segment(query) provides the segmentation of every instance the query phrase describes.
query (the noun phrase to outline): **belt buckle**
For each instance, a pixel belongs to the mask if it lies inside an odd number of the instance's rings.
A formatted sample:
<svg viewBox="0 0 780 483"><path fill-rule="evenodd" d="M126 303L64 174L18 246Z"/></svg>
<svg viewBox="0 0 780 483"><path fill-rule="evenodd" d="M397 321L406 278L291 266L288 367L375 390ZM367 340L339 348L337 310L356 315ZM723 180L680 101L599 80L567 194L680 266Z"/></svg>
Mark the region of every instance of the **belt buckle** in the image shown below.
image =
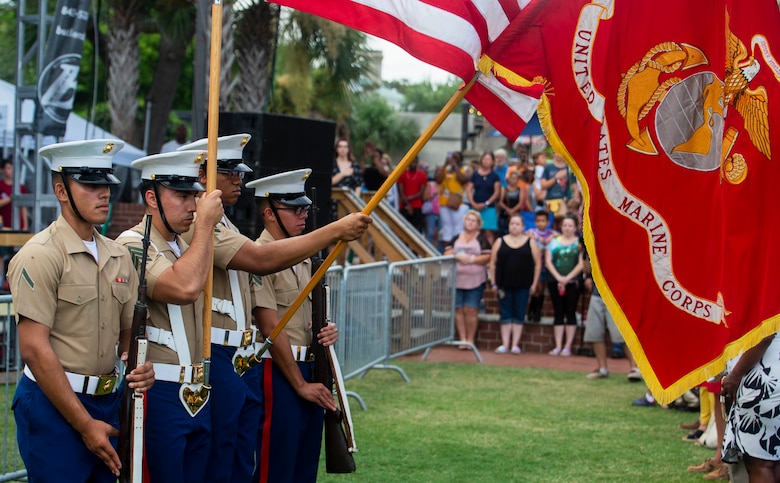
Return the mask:
<svg viewBox="0 0 780 483"><path fill-rule="evenodd" d="M218 299L214 304L213 310L217 312L218 313L222 314L224 313L222 308L223 300L224 299Z"/></svg>
<svg viewBox="0 0 780 483"><path fill-rule="evenodd" d="M237 349L232 359L233 366L236 373L241 377L245 373L251 369L250 361L255 354L254 347L246 347Z"/></svg>
<svg viewBox="0 0 780 483"><path fill-rule="evenodd" d="M253 344L254 340L254 332L251 328L246 330L242 331L242 335L240 345L241 343L241 347L245 347L250 345Z"/></svg>
<svg viewBox="0 0 780 483"><path fill-rule="evenodd" d="M114 392L114 388L116 384L117 378L115 375L103 375L98 377L98 383L94 395L99 396L106 395L110 394Z"/></svg>
<svg viewBox="0 0 780 483"><path fill-rule="evenodd" d="M192 367L192 384L202 384L204 381L204 369L202 364L193 364Z"/></svg>

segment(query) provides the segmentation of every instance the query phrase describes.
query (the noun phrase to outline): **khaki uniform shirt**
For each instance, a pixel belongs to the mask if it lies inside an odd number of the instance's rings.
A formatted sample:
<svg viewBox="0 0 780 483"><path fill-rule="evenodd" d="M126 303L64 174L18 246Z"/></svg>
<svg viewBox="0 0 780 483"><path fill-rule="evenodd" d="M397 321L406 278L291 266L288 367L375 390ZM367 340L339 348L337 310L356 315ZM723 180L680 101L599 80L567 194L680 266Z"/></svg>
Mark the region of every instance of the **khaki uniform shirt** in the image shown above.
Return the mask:
<svg viewBox="0 0 780 483"><path fill-rule="evenodd" d="M252 286L254 301L254 306L276 310L280 319L282 318L302 290L307 284L311 278L311 259L306 259L295 266L295 271L291 268L269 275L263 276L260 284L253 279ZM292 345L308 346L312 341L311 322L312 310L311 293L293 316L284 329L288 336ZM265 229L255 243L264 244L274 241L273 236Z"/></svg>
<svg viewBox="0 0 780 483"><path fill-rule="evenodd" d="M171 327L168 311L167 304L153 299L154 287L160 275L166 270L171 267L178 258L173 250L163 236L152 225L146 269L148 314L147 325L170 331ZM195 303L180 306L182 313L185 331L189 347L191 361L193 364L202 362L203 329L202 324L203 298L202 293ZM163 345L152 343L148 346L147 359L155 363L161 363L179 365L179 359L177 353ZM138 266L142 253L142 238L134 236L120 236L116 241L128 248L133 257L133 262ZM176 240L183 254L189 245L178 235ZM130 230L142 235L145 225L143 221Z"/></svg>
<svg viewBox="0 0 780 483"><path fill-rule="evenodd" d="M247 242L251 243L250 239L241 234L239 230L224 216L222 221L216 225L214 237L214 248L213 297L235 302L232 295L227 268L234 257L243 245ZM250 276L247 272L237 271L242 304L244 309L245 319L245 329L252 327L252 309L250 285ZM237 323L230 316L214 311L212 315L212 327L230 330L237 330ZM191 242L194 232L194 223L188 232L181 235L187 243Z"/></svg>
<svg viewBox="0 0 780 483"><path fill-rule="evenodd" d="M67 221L62 216L30 239L10 262L8 275L17 314L50 328L49 342L65 371L87 375L102 375L112 373L115 367L116 349L120 331L131 328L138 287L138 278L126 249L93 230L98 252L98 262Z"/></svg>

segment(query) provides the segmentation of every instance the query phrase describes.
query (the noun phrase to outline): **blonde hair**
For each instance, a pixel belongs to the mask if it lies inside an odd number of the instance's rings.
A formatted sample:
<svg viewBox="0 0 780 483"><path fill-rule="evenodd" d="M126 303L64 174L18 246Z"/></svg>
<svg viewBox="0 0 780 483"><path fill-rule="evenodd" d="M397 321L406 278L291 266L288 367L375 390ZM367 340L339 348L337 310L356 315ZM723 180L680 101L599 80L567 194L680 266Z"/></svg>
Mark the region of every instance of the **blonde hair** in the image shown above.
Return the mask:
<svg viewBox="0 0 780 483"><path fill-rule="evenodd" d="M471 215L475 216L478 222L479 228L480 229L481 229L483 225L483 221L481 216L479 212L473 209L469 209L464 215L463 220L465 223L465 219L470 215Z"/></svg>

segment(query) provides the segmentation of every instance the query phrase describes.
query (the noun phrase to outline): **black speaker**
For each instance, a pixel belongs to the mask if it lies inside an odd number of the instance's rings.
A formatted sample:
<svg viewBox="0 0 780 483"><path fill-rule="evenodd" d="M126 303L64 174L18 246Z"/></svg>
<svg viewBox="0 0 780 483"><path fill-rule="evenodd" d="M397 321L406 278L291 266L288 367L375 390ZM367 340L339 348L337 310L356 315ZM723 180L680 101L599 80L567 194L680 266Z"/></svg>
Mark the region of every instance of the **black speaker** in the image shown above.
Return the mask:
<svg viewBox="0 0 780 483"><path fill-rule="evenodd" d="M331 184L336 126L335 122L263 113L247 113L221 112L219 123L219 136L243 133L251 134L252 138L243 151L244 162L253 169L254 173L249 173L245 178L245 183L251 180L287 171L304 168L312 168L312 174L306 184L307 195L312 198L312 188L316 188L317 225L322 226L330 222L330 208ZM262 230L261 222L256 215L254 191L245 189L236 205L227 210L230 218L243 233L254 240ZM313 229L313 220L315 216L310 215L307 221L307 230Z"/></svg>

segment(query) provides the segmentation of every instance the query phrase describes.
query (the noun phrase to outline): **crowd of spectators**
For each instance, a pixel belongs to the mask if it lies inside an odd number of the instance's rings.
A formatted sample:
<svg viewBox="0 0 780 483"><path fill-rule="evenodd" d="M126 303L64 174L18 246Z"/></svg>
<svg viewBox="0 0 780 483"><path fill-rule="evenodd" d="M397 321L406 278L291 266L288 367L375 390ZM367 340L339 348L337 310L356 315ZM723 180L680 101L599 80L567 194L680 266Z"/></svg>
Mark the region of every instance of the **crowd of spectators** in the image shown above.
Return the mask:
<svg viewBox="0 0 780 483"><path fill-rule="evenodd" d="M434 167L414 159L385 199L395 208L442 253L455 255L458 263L456 332L465 349L474 343L477 315L483 303L483 291L491 286L498 296L502 342L495 352L517 354L521 352L520 339L525 320L540 322L546 291L550 294L555 312L556 349L550 355L570 356L576 320L574 313L582 292L582 246L580 233L582 196L577 180L562 158L544 149L528 158L525 153L501 148L466 160L460 151L449 152L441 164ZM336 142L332 186L372 192L379 189L393 169L393 161L373 142L365 143L362 159L357 159L352 153L352 147L345 138ZM574 263L571 267L560 264L565 251ZM566 343L561 342L564 332L568 337ZM510 265L517 268L505 270Z"/></svg>

